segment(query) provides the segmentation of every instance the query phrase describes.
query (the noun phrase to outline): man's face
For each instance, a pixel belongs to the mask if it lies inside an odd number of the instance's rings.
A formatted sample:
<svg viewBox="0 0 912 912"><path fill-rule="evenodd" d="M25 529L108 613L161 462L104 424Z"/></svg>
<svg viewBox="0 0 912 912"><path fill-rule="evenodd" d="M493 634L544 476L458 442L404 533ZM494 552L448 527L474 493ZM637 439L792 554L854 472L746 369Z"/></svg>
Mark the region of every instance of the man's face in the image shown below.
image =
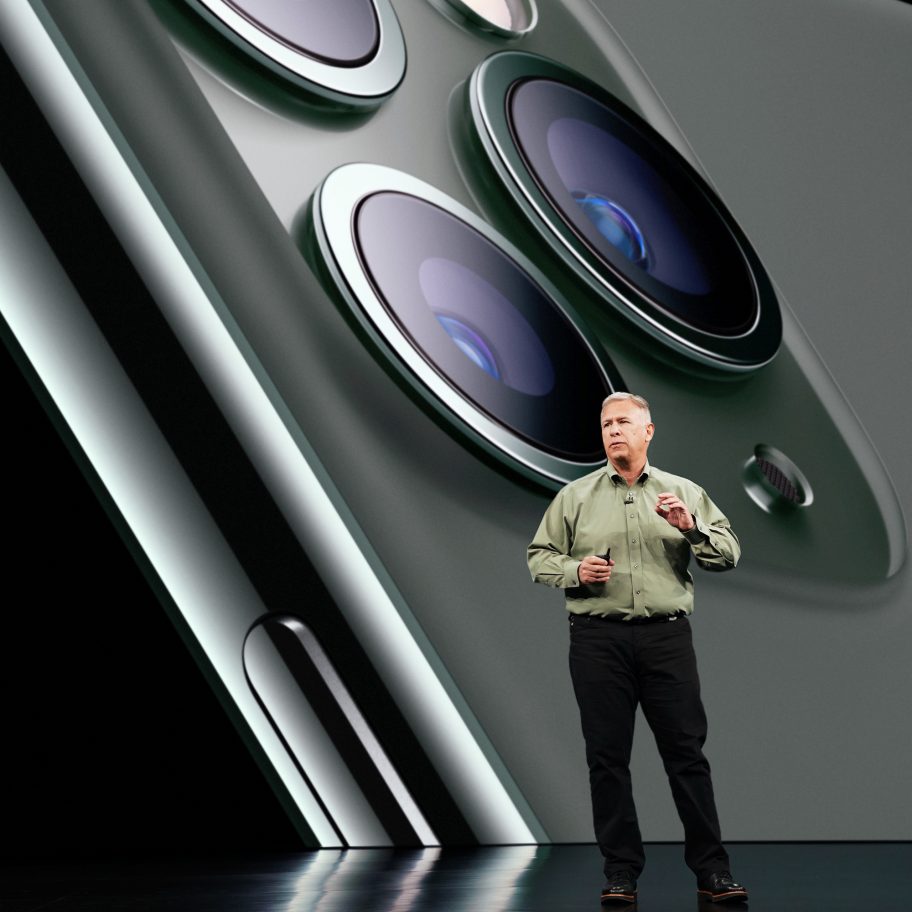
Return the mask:
<svg viewBox="0 0 912 912"><path fill-rule="evenodd" d="M647 449L654 432L654 425L646 421L647 413L632 401L619 400L608 403L601 413L602 440L608 459L618 468L636 468L645 462Z"/></svg>

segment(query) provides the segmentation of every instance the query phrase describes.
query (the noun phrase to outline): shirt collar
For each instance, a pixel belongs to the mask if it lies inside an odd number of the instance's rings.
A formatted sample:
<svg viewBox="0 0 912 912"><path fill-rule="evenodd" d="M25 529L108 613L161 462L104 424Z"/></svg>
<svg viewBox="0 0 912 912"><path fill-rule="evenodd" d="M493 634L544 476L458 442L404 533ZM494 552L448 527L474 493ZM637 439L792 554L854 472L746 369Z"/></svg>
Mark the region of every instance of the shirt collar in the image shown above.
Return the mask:
<svg viewBox="0 0 912 912"><path fill-rule="evenodd" d="M626 486L626 482L622 476L617 472L609 459L606 465L605 470L615 485L622 484ZM642 486L649 478L652 470L649 462L647 458L642 473L635 483Z"/></svg>

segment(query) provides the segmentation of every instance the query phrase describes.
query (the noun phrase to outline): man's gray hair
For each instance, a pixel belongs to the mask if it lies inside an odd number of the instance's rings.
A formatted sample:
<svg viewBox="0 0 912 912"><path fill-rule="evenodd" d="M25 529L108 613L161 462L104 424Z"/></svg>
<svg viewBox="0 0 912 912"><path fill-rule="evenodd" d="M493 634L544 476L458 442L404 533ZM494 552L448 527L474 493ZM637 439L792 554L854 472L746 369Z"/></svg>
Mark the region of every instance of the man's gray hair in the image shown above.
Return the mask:
<svg viewBox="0 0 912 912"><path fill-rule="evenodd" d="M646 424L652 423L650 408L648 401L644 397L628 392L614 392L602 401L601 411L610 403L616 401L631 401L646 413Z"/></svg>

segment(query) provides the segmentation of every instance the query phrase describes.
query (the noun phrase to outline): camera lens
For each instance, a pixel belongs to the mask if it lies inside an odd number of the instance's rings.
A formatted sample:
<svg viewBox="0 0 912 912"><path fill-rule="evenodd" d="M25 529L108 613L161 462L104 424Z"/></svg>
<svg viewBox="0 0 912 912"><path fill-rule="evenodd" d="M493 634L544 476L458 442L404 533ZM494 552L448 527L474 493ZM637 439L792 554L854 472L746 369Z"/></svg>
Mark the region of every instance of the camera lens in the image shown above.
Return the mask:
<svg viewBox="0 0 912 912"><path fill-rule="evenodd" d="M514 51L493 55L477 69L469 87L473 123L485 150L506 186L545 239L612 307L673 347L703 362L737 370L758 366L773 357L781 339L781 319L771 284L745 236L710 187L671 145L635 112L580 74L545 59Z"/></svg>
<svg viewBox="0 0 912 912"><path fill-rule="evenodd" d="M452 420L454 413L487 449L549 479L564 482L594 469L604 458L594 421L603 398L620 385L617 375L568 306L533 265L478 217L427 184L391 169L368 165L347 165L330 174L315 196L311 215L320 254L356 317L378 344L382 353L405 374L415 389Z"/></svg>
<svg viewBox="0 0 912 912"><path fill-rule="evenodd" d="M376 193L360 203L355 222L356 241L366 269L387 311L425 360L453 386L485 412L527 440L556 454L581 460L595 460L599 453L591 422L607 389L593 360L561 312L528 275L490 241L451 214L415 196L399 193Z"/></svg>
<svg viewBox="0 0 912 912"><path fill-rule="evenodd" d="M424 301L459 351L491 377L516 391L531 396L546 396L554 387L554 369L547 350L522 310L531 311L531 315L546 305L529 279L518 279L519 269L501 254L492 255L487 242L476 242L476 249L466 250L467 256L461 261L448 257L428 256L418 266L418 281ZM437 219L436 214L417 212L415 204L422 205L413 197L403 197L410 221L429 227ZM481 275L471 256L481 259L484 253L490 264L489 279ZM437 229L450 233L468 231L442 222ZM498 280L497 284L512 291L519 305L513 303L491 280ZM442 340L435 330L432 341L439 344ZM365 213L364 229L369 231L369 216ZM527 299L535 303L522 309L522 302ZM457 366L465 371L465 364L457 359ZM470 245L462 240L459 246L464 249ZM366 232L362 242L369 244ZM466 259L474 265L465 266Z"/></svg>
<svg viewBox="0 0 912 912"><path fill-rule="evenodd" d="M456 318L446 316L438 312L437 319L460 350L476 364L486 372L496 379L500 379L501 373L490 347L481 335Z"/></svg>
<svg viewBox="0 0 912 912"><path fill-rule="evenodd" d="M625 283L632 284L675 317L698 328L725 335L737 335L749 329L756 318L757 304L747 266L732 236L704 193L665 145L655 143L628 117L574 88L551 80L535 79L520 83L509 95L509 117L520 150L538 184L571 229Z"/></svg>
<svg viewBox="0 0 912 912"><path fill-rule="evenodd" d="M397 88L405 74L406 60L404 38L389 0L184 0L217 32L240 51L244 59L251 60L285 83L292 84L309 96L308 101L343 109L369 109L377 106Z"/></svg>
<svg viewBox="0 0 912 912"><path fill-rule="evenodd" d="M374 55L379 39L379 28L373 0L246 0L224 0L253 24L278 40L316 59L342 66L354 66L364 62Z"/></svg>
<svg viewBox="0 0 912 912"><path fill-rule="evenodd" d="M648 261L646 243L642 232L633 218L624 208L606 197L584 191L578 191L571 194L582 210L603 237L623 254L630 261L644 268L648 268Z"/></svg>

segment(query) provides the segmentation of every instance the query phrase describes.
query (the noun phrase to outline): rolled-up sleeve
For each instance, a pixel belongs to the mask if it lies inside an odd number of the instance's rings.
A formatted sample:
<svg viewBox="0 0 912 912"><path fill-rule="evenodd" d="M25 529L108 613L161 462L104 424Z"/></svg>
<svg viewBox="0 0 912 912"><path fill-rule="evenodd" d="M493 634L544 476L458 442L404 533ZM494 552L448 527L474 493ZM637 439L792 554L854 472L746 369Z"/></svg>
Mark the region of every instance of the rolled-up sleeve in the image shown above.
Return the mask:
<svg viewBox="0 0 912 912"><path fill-rule="evenodd" d="M702 489L698 503L692 511L696 523L695 528L683 534L691 546L691 550L698 565L705 570L721 571L733 569L737 565L741 552L740 544L727 518Z"/></svg>
<svg viewBox="0 0 912 912"><path fill-rule="evenodd" d="M534 582L557 588L579 587L578 570L581 561L570 556L573 543L572 518L567 515L564 492L560 492L548 508L527 551L527 563Z"/></svg>

